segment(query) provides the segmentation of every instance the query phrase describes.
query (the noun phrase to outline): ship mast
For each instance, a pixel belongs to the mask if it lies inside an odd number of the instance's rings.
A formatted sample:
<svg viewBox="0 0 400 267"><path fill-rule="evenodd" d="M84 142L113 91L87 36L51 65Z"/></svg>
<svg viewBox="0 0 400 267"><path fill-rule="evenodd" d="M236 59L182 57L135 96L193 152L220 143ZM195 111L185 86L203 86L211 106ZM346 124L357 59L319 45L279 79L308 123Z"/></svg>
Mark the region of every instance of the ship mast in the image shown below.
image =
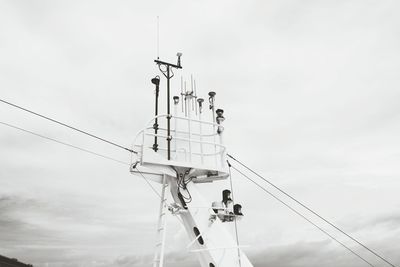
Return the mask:
<svg viewBox="0 0 400 267"><path fill-rule="evenodd" d="M154 61L166 80L166 114L159 114L159 98L162 81L158 75L150 81L156 86L155 115L146 126L137 136L135 144L136 157L131 164L131 173L137 175L144 175L147 179L161 184L160 208L157 229L158 238L152 267L163 267L166 237L167 213L180 218L189 238L186 255L196 255L201 267L251 267L252 265L238 244L238 240L233 237L228 230L228 225L243 217L240 204L234 204L231 189L224 190L213 200L207 200L202 192L214 186L217 181L228 179L230 174L227 159L226 148L223 143L224 121L224 110L216 108L216 92L208 92L209 110L203 98L197 96L196 81L191 77L189 87L187 82L181 79L180 95L171 96L171 79L174 75L174 71L181 69L181 53L177 53L177 64L165 62L158 59ZM174 114L171 114L171 104L174 105ZM179 108L180 100L183 109Z"/></svg>

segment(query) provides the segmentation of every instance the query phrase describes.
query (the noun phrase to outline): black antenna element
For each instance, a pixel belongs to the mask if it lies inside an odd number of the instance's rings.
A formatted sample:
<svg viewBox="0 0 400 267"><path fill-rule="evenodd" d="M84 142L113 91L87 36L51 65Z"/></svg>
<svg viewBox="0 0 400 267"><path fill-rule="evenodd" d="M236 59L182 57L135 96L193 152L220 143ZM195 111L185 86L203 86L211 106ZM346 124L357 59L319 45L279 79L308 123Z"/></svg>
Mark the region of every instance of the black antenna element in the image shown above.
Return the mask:
<svg viewBox="0 0 400 267"><path fill-rule="evenodd" d="M159 69L167 79L167 146L168 160L172 159L171 158L171 141L172 137L170 132L171 128L170 125L170 121L172 116L170 110L170 80L174 75L173 71L171 70L174 68L179 69L183 68L181 66L181 59L182 53L177 53L178 61L177 59L177 64L174 64L166 62L159 60L154 60L154 62L158 64ZM161 66L165 66L167 68L163 70Z"/></svg>
<svg viewBox="0 0 400 267"><path fill-rule="evenodd" d="M158 144L157 135L159 126L158 123L158 105L159 89L160 77L157 75L156 77L151 79L151 81L155 86L155 122L153 125L153 127L155 131L154 141L153 148L153 149L156 153L158 150Z"/></svg>

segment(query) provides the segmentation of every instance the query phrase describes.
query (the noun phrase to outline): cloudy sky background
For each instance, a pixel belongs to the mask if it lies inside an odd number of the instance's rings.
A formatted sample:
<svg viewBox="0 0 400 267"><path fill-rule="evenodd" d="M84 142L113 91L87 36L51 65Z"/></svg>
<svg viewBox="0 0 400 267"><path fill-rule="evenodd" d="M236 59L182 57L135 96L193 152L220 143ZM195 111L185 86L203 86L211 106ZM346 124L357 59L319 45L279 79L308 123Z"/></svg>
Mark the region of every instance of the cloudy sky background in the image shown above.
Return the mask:
<svg viewBox="0 0 400 267"><path fill-rule="evenodd" d="M400 76L400 3L395 1L73 1L12 1L0 0L0 97L128 146L153 113L153 89L148 79L159 73L152 61L156 56L156 15L160 16L160 58L174 61L177 50L183 52L183 75L195 74L202 95L213 89L217 92L217 105L226 111L226 141L229 151L359 239L399 265L400 217ZM0 125L0 253L41 267L110 266L148 266L154 246L158 203L156 197L141 178L130 175L126 166L74 150ZM234 173L237 200L243 203L246 216L239 224L240 240L256 267L362 266L366 265L266 195ZM1 104L0 120L128 162L128 153ZM168 266L197 266L184 249L188 241L177 220L170 218ZM378 266L386 266L341 236L332 233ZM220 189L226 185L219 183L209 194L210 200L218 199ZM179 79L172 84L177 88Z"/></svg>

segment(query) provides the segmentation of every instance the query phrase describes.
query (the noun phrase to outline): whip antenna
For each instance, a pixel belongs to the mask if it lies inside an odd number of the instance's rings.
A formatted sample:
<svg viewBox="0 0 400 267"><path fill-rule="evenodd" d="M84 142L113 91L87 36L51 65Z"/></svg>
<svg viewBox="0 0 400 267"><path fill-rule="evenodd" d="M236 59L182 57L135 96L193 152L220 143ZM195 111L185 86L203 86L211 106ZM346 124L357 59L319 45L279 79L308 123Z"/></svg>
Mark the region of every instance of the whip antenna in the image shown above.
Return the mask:
<svg viewBox="0 0 400 267"><path fill-rule="evenodd" d="M157 16L157 59L159 59L159 16Z"/></svg>

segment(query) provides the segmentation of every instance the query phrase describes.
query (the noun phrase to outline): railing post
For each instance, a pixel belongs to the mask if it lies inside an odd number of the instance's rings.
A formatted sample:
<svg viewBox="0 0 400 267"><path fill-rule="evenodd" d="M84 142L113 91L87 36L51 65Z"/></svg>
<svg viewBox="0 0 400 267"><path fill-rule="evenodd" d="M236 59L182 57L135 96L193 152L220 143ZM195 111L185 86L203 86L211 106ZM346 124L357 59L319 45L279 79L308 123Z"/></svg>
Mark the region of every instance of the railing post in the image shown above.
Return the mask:
<svg viewBox="0 0 400 267"><path fill-rule="evenodd" d="M202 135L202 104L204 101L205 100L201 98L197 99L197 100L199 107L199 133L200 145L201 161L202 165L204 162L204 158Z"/></svg>
<svg viewBox="0 0 400 267"><path fill-rule="evenodd" d="M176 140L178 133L177 134L178 122L177 121L178 111L179 98L178 96L174 96L174 130L174 147L175 155L174 159L177 159L178 155L177 148L177 138Z"/></svg>

